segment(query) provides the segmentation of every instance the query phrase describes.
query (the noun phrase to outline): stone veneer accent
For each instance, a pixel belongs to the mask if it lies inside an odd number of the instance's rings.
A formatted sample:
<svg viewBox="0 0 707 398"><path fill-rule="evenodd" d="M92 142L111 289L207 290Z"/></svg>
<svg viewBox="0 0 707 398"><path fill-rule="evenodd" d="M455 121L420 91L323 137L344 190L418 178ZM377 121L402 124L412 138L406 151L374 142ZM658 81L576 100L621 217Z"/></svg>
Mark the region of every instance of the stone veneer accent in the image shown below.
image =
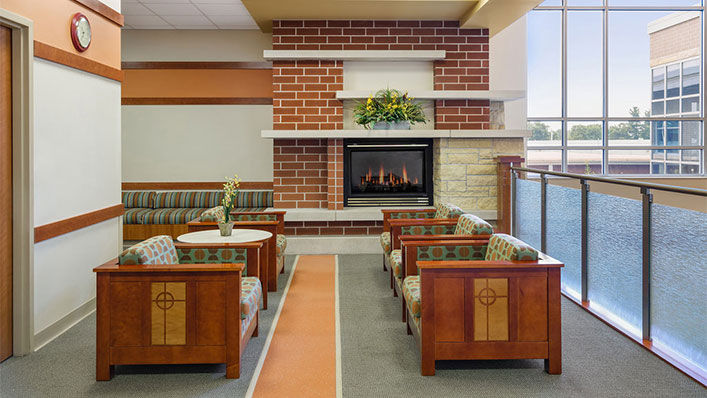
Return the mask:
<svg viewBox="0 0 707 398"><path fill-rule="evenodd" d="M446 59L434 62L434 90L489 90L489 37L487 29L461 29L456 21L284 20L273 22L273 50L446 50ZM343 102L335 99L335 91L343 89L343 61L298 60L273 62L273 129L278 130L331 130L343 128ZM318 208L343 209L343 140L288 140L274 139L274 207L279 208ZM436 100L436 114L428 116L434 120L436 129L489 129L489 100Z"/></svg>
<svg viewBox="0 0 707 398"><path fill-rule="evenodd" d="M448 138L434 139L433 161L434 165L434 195L436 203L450 202L464 209L497 210L497 169L495 157L503 155L513 155L524 156L524 138L516 138L470 139Z"/></svg>

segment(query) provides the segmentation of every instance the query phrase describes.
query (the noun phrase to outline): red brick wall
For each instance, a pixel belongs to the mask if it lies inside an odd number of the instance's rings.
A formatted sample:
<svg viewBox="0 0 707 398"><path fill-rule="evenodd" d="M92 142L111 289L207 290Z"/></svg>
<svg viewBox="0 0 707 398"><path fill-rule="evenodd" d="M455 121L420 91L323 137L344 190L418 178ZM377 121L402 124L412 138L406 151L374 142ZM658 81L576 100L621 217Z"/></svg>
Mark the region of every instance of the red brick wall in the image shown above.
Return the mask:
<svg viewBox="0 0 707 398"><path fill-rule="evenodd" d="M323 221L319 222L311 221L303 222L285 222L285 234L288 235L379 235L383 230L382 221Z"/></svg>
<svg viewBox="0 0 707 398"><path fill-rule="evenodd" d="M328 158L327 147L327 140L311 139L288 140L278 139L274 141L273 187L274 191L274 208L327 208L328 185L327 180L328 176L327 167Z"/></svg>
<svg viewBox="0 0 707 398"><path fill-rule="evenodd" d="M287 20L273 22L273 50L446 50L446 60L434 61L434 89L439 90L489 90L489 38L487 29L460 29L457 21L353 21ZM335 91L343 89L343 61L275 61L273 65L273 102L274 108L273 125L275 130L330 130L343 128L343 102L335 99ZM275 140L275 207L315 207L338 209L343 208L343 168L341 155L343 140L338 139L328 142L335 148L327 154L326 139L311 145L292 144L292 140ZM435 102L436 111L433 118L436 129L489 129L489 101L445 100ZM312 160L296 169L297 156L286 155L307 155L315 146L319 152L324 146L324 155L317 160Z"/></svg>

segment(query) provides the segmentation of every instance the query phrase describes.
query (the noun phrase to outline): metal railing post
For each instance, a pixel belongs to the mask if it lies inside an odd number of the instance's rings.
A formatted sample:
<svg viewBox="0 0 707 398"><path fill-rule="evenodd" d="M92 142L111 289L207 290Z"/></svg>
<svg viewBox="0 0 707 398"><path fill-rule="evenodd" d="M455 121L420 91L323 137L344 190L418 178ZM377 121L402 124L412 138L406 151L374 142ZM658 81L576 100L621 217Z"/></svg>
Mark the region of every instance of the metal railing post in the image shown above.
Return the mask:
<svg viewBox="0 0 707 398"><path fill-rule="evenodd" d="M540 228L541 252L547 253L547 187L547 178L545 174L540 174L540 181L541 184L540 189Z"/></svg>
<svg viewBox="0 0 707 398"><path fill-rule="evenodd" d="M581 299L582 303L588 302L588 220L588 201L589 185L585 179L580 180L581 188L581 293Z"/></svg>
<svg viewBox="0 0 707 398"><path fill-rule="evenodd" d="M642 336L643 340L651 340L651 247L651 208L653 200L653 196L649 188L641 188L642 200Z"/></svg>
<svg viewBox="0 0 707 398"><path fill-rule="evenodd" d="M517 216L517 211L516 213L517 205L516 203L517 199L516 191L517 181L517 173L515 170L511 170L511 235L517 236L517 222L516 224Z"/></svg>

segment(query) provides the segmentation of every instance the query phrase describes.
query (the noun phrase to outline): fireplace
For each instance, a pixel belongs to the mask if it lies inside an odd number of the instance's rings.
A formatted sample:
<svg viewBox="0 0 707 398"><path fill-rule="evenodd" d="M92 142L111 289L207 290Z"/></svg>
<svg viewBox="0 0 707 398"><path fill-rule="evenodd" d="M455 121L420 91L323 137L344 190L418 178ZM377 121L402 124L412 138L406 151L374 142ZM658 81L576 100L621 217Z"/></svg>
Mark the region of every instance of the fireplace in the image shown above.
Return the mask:
<svg viewBox="0 0 707 398"><path fill-rule="evenodd" d="M432 204L432 139L366 139L354 140L344 140L344 206L424 206Z"/></svg>

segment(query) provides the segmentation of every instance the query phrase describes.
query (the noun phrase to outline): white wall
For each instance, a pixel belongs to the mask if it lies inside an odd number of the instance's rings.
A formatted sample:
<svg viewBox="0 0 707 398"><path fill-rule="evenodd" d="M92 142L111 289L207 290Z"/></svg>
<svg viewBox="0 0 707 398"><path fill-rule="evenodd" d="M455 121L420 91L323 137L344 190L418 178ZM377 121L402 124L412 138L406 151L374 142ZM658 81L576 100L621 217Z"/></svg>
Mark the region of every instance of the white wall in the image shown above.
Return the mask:
<svg viewBox="0 0 707 398"><path fill-rule="evenodd" d="M223 181L224 177L237 173L245 181L271 181L273 174L273 160L272 141L260 138L260 130L271 129L273 107L269 105L190 105L156 106L122 106L122 143L123 151L122 174L123 181L137 182L142 181Z"/></svg>
<svg viewBox="0 0 707 398"><path fill-rule="evenodd" d="M34 224L38 226L93 211L120 203L120 83L115 81L47 61L35 58L34 65ZM95 297L95 279L92 268L115 257L120 249L120 219L114 219L34 245L33 289L34 335L66 316Z"/></svg>
<svg viewBox="0 0 707 398"><path fill-rule="evenodd" d="M527 90L526 17L524 16L490 39L490 90ZM527 129L527 103L526 99L505 102L505 129Z"/></svg>
<svg viewBox="0 0 707 398"><path fill-rule="evenodd" d="M237 173L245 181L272 181L272 140L260 138L260 130L272 129L272 117L273 107L269 105L199 105L159 106L136 105L122 107L122 132L123 158L122 181L130 182L191 181L222 181L225 176ZM249 30L167 30L122 30L122 61L224 61L263 62L263 50L271 48L271 35Z"/></svg>

